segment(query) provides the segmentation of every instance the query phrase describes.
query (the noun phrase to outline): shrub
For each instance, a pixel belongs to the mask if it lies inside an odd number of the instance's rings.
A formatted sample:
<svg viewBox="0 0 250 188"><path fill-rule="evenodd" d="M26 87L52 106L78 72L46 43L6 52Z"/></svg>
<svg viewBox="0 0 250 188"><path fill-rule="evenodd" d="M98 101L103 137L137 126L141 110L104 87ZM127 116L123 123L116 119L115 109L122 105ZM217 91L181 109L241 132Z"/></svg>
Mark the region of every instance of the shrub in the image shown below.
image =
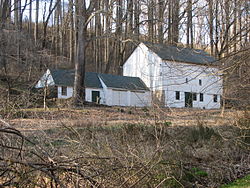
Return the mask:
<svg viewBox="0 0 250 188"><path fill-rule="evenodd" d="M190 136L189 138L191 142L196 142L200 140L210 140L212 136L218 136L216 137L220 136L215 132L213 128L211 128L204 126L200 125L200 127L199 125L197 129L196 127L191 129L190 130Z"/></svg>

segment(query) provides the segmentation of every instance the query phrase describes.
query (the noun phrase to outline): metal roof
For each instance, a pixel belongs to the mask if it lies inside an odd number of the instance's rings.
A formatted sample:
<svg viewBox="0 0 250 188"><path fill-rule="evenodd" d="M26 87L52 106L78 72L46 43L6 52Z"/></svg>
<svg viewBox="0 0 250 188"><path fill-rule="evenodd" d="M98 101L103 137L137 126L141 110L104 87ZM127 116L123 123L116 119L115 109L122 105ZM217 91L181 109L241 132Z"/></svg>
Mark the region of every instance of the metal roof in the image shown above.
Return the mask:
<svg viewBox="0 0 250 188"><path fill-rule="evenodd" d="M102 83L101 85L100 78L108 88L112 88L130 90L149 90L145 84L140 78L136 77L132 77L122 76L107 74L102 74L91 72L86 72L85 75L85 87L90 88L102 88ZM54 70L50 70L52 76L56 85L61 86L69 86L73 87L74 83L74 79L75 71L73 70L69 70L58 69Z"/></svg>
<svg viewBox="0 0 250 188"><path fill-rule="evenodd" d="M99 74L99 76L103 81L108 88L117 88L129 90L149 90L145 84L140 78L136 77L120 76L116 75L104 74Z"/></svg>
<svg viewBox="0 0 250 188"><path fill-rule="evenodd" d="M175 46L166 45L162 44L158 44L147 42L143 42L149 49L155 53L161 58L164 60L167 60L179 62L185 62L190 63L201 64L206 65L215 61L216 59L204 51L203 50L188 48L179 47Z"/></svg>
<svg viewBox="0 0 250 188"><path fill-rule="evenodd" d="M74 79L75 71L73 70L69 70L57 69L55 70L51 70L51 73L55 83L55 85L66 86L72 86L73 88L74 83ZM91 88L102 88L102 86L97 73L90 72L86 72L85 79L85 86Z"/></svg>

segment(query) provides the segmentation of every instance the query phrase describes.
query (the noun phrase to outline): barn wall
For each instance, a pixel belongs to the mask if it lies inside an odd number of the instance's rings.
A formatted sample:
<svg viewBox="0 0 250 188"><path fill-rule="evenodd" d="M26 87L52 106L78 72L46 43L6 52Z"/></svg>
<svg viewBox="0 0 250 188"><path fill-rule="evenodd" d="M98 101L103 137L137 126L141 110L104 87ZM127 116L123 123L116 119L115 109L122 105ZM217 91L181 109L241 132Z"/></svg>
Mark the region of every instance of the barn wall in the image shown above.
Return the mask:
<svg viewBox="0 0 250 188"><path fill-rule="evenodd" d="M222 88L222 80L220 76L217 68L215 68L204 66L182 63L164 62L163 65L162 69L163 83L164 88L162 89L166 89L166 88L175 90L179 88L185 91L201 92L209 94L221 94ZM199 79L200 80L202 81L202 85L200 87L199 83ZM186 80L187 78L188 82L186 84Z"/></svg>
<svg viewBox="0 0 250 188"><path fill-rule="evenodd" d="M151 106L151 99L152 101L151 93L150 91L147 91L143 92L130 92L130 106L144 107L145 106Z"/></svg>
<svg viewBox="0 0 250 188"><path fill-rule="evenodd" d="M104 93L102 89L88 88L86 88L85 99L86 101L91 102L92 102L92 91L99 91L100 93L101 101L100 99L100 104L105 104L104 101L105 101L104 98ZM67 87L67 94L66 96L62 95L62 87L60 86L58 86L58 98L61 99L68 99L72 97L73 95L73 87Z"/></svg>
<svg viewBox="0 0 250 188"><path fill-rule="evenodd" d="M150 91L138 92L123 90L122 90L110 89L110 88L106 90L108 94L106 99L107 103L107 105L112 106L136 106L138 107L151 106L151 93Z"/></svg>
<svg viewBox="0 0 250 188"><path fill-rule="evenodd" d="M49 69L47 69L46 73L43 75L36 85L35 88L43 88L47 85L48 86L53 86L55 85L54 81L52 77Z"/></svg>
<svg viewBox="0 0 250 188"><path fill-rule="evenodd" d="M163 80L163 89L165 92L165 105L172 107L185 107L185 92L196 93L197 97L197 101L193 101L193 108L204 108L208 109L215 108L220 108L220 96L222 93L222 81L218 73L218 69L210 67L183 63L177 62L179 63L167 62L167 61L162 64L163 66L162 70ZM180 91L180 100L176 100L176 91ZM213 102L213 95L218 95L218 102ZM204 101L200 101L200 93L204 93L203 94ZM199 80L201 80L202 84L199 84ZM186 84L186 78L188 82Z"/></svg>
<svg viewBox="0 0 250 188"><path fill-rule="evenodd" d="M86 92L85 95L86 93L85 99L86 101L91 102L92 102L92 91L99 91L100 93L100 99L101 97L100 102L100 104L106 104L104 103L105 101L103 89L90 88L86 88Z"/></svg>
<svg viewBox="0 0 250 188"><path fill-rule="evenodd" d="M144 45L146 44L141 43L131 55L128 59L123 66L123 75L125 76L129 76L138 77L142 79L148 88L152 91L162 90L162 75L161 77L162 69L161 71L162 65L161 67L162 62L161 58L153 52L149 50L147 46Z"/></svg>
<svg viewBox="0 0 250 188"><path fill-rule="evenodd" d="M205 93L203 93L203 96L204 100L202 103L200 100L200 93L197 93L197 100L195 101L193 101L193 108L198 108L211 109L215 109L220 108L220 103L221 97L222 96L218 95L218 102L215 103L213 100L213 95ZM166 106L172 107L175 108L181 108L185 107L185 94L184 92L180 92L180 100L176 100L175 97L175 91L171 91L167 92L165 90L165 92L167 96L166 102Z"/></svg>
<svg viewBox="0 0 250 188"><path fill-rule="evenodd" d="M68 99L72 97L73 95L73 87L67 87L67 95L66 96L62 95L62 87L60 86L57 87L58 95L58 99Z"/></svg>
<svg viewBox="0 0 250 188"><path fill-rule="evenodd" d="M125 76L138 77L142 79L146 85L146 86L152 90L157 90L159 86L161 86L162 85L157 82L159 81L159 77L155 77L151 75L158 75L160 66L154 66L159 63L160 65L161 60L157 55L150 51L142 42L135 50L125 63L123 66L123 75Z"/></svg>
<svg viewBox="0 0 250 188"><path fill-rule="evenodd" d="M188 92L197 93L197 101L193 101L193 108L204 108L208 109L215 108L220 108L220 96L222 93L222 82L221 78L218 73L218 69L205 66L198 65L178 62L166 61L162 61L162 59L153 52L148 49L142 42L131 55L125 63L124 65L123 72L124 76L133 76L140 77L150 89L152 91L155 93L161 90L164 96L159 96L165 100L165 106L183 108L181 107L185 107L185 96L184 92ZM175 91L180 91L180 100L175 100ZM214 94L218 95L218 102L213 102L213 96ZM204 97L204 102L199 101L200 93L203 93ZM199 85L199 80L203 81L202 82L202 86ZM186 79L189 81L186 84Z"/></svg>

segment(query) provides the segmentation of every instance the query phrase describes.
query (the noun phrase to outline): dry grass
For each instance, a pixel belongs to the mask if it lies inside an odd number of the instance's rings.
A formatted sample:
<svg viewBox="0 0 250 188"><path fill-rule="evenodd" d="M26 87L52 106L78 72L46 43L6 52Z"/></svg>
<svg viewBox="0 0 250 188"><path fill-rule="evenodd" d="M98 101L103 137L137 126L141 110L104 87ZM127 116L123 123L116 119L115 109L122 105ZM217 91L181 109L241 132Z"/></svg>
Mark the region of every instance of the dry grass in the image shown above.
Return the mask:
<svg viewBox="0 0 250 188"><path fill-rule="evenodd" d="M14 180L26 186L31 186L36 182L40 182L43 187L59 186L74 187L174 187L217 187L222 184L229 182L250 172L250 165L249 133L242 126L245 122L246 112L227 110L222 117L220 110L141 108L99 108L95 107L77 110L67 109L52 109L45 111L41 109L35 109L21 110L23 118L14 118L6 120L11 128L16 128L33 143L25 142L23 146L19 144L18 139L0 132L3 144L2 156L8 159L0 164L11 170L14 166L16 171L9 172L9 178L22 175L22 178ZM14 159L19 150L14 153L6 145L14 148L23 147L22 161ZM51 174L50 168L55 170L55 174ZM8 176L4 176L4 180L8 181ZM39 169L50 169L43 172ZM9 163L10 157L13 162Z"/></svg>
<svg viewBox="0 0 250 188"><path fill-rule="evenodd" d="M61 126L62 123L69 123L73 126L84 125L92 125L107 126L119 124L130 123L139 123L150 124L166 122L170 121L172 126L191 126L196 125L200 123L207 126L214 126L231 125L235 124L235 120L239 118L245 112L241 111L227 110L222 116L220 110L211 110L189 109L170 109L172 110L161 108L154 109L140 108L118 108L120 107L107 108L103 107L101 108L70 109L63 109L53 108L45 111L42 108L38 109L22 109L20 117L13 118L9 120L10 123L20 130L27 130L46 129Z"/></svg>

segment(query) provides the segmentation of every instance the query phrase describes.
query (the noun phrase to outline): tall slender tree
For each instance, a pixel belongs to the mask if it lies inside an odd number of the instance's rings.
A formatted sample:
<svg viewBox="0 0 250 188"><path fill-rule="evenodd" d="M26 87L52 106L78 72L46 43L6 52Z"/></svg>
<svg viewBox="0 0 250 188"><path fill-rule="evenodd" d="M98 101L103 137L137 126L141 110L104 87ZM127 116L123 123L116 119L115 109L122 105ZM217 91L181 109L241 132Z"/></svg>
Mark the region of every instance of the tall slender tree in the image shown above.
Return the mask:
<svg viewBox="0 0 250 188"><path fill-rule="evenodd" d="M76 106L81 105L84 103L85 99L85 64L86 56L85 52L87 40L87 26L88 24L95 7L96 7L97 0L91 0L88 9L86 5L87 2L84 0L78 0L75 2L77 2L76 6L78 7L76 10L76 16L77 22L76 20L77 28L76 26L77 32L77 39L76 44L77 44L76 48L75 69L75 75L74 86L73 101L73 105Z"/></svg>

